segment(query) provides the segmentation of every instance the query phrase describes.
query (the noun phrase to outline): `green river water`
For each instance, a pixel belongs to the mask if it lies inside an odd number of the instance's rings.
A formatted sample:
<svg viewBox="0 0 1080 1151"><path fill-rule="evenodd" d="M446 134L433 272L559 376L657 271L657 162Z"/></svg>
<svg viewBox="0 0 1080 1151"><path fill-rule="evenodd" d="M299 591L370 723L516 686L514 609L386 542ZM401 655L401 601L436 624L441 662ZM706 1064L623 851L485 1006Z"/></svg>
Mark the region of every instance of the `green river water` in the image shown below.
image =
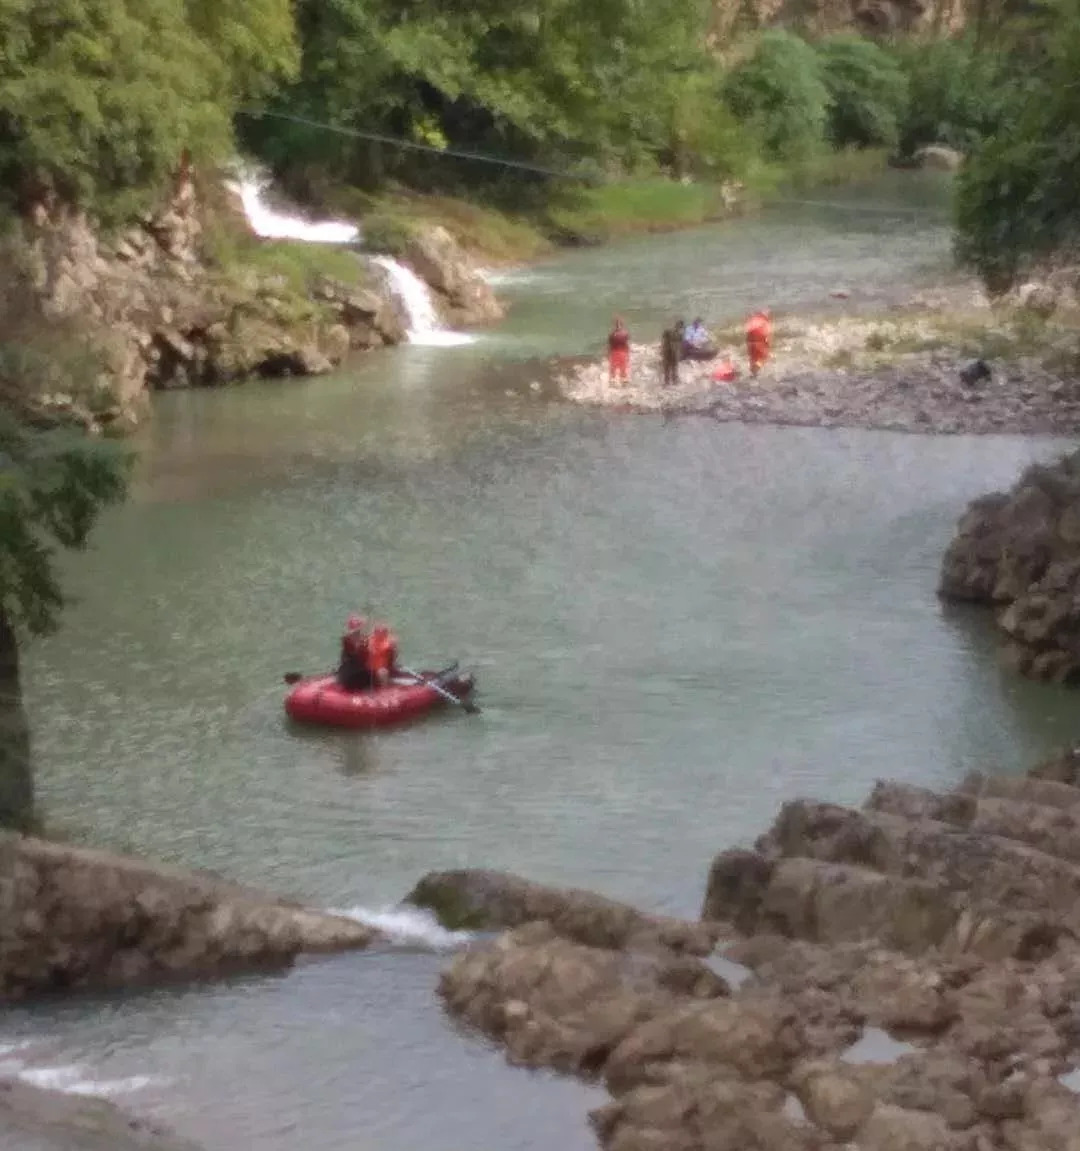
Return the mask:
<svg viewBox="0 0 1080 1151"><path fill-rule="evenodd" d="M939 560L965 502L1060 448L1054 441L753 427L577 410L532 387L530 357L596 349L615 309L650 339L673 314L735 319L753 305L828 312L833 287L853 292L847 307L873 307L944 269L949 247L941 184L907 175L728 224L565 255L500 280L513 309L505 322L464 348L408 347L370 354L333 378L164 395L146 432L136 497L105 521L92 551L71 563L69 585L78 598L59 634L31 651L26 684L40 762L39 793L52 821L102 841L301 895L319 905L375 911L392 906L427 869L467 865L511 868L535 879L589 886L653 909L695 915L712 855L761 832L783 799L803 795L857 803L880 776L946 787L974 766L1018 770L1080 729L1073 696L1018 680L998 669L988 618L941 607L934 596ZM165 1118L215 1151L392 1151L593 1147L584 1116L597 1091L504 1067L501 1056L448 1026L432 993L448 940L413 917L390 920L419 947L306 965L284 978L19 1009L0 1036L32 1045L8 1058L45 1082L112 1081L130 1106ZM478 671L482 717L448 714L387 734L296 733L283 722L281 674L329 666L345 616L357 606L393 621L412 665L438 666L455 658Z"/></svg>

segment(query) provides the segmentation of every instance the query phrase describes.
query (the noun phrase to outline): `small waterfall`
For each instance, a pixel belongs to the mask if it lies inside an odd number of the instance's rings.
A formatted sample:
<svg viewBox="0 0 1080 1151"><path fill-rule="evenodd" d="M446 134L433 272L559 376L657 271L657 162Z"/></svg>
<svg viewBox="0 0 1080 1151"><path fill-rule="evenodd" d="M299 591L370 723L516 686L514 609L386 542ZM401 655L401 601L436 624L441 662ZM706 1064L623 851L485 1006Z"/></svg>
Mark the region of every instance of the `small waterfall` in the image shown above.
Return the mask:
<svg viewBox="0 0 1080 1151"><path fill-rule="evenodd" d="M305 242L341 245L355 244L361 237L360 227L345 221L314 221L270 207L264 200L270 182L266 177L242 168L227 186L239 197L247 220L255 234L265 239L291 239ZM472 343L474 337L442 328L430 292L425 283L409 269L390 257L380 256L372 260L387 273L391 291L400 299L408 317L408 337L410 343L430 346L449 347Z"/></svg>
<svg viewBox="0 0 1080 1151"><path fill-rule="evenodd" d="M342 245L358 242L361 230L354 224L342 221L327 221L315 222L269 207L263 199L269 183L265 178L249 175L244 175L228 185L240 198L245 215L253 231L262 238L299 240L306 242Z"/></svg>
<svg viewBox="0 0 1080 1151"><path fill-rule="evenodd" d="M428 286L409 268L389 256L378 256L372 261L386 272L392 291L402 302L409 320L409 342L415 344L446 347L473 343L473 337L443 328L439 323L437 312Z"/></svg>

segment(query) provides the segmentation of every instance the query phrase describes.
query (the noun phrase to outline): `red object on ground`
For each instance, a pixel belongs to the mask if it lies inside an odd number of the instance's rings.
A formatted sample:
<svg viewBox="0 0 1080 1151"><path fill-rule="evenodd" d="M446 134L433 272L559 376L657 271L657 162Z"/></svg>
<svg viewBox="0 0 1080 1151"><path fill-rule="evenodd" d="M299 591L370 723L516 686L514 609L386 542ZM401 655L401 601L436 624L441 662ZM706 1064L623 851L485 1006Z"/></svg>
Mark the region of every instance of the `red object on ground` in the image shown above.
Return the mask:
<svg viewBox="0 0 1080 1151"><path fill-rule="evenodd" d="M402 679L393 680L384 687L354 692L343 689L333 674L302 679L288 693L284 702L286 714L295 721L317 725L358 729L383 727L416 718L440 706L450 706L449 702L431 686ZM475 687L473 675L466 673L456 673L445 677L436 672L426 671L418 673L426 680L436 680L443 689L459 699L465 699Z"/></svg>
<svg viewBox="0 0 1080 1151"><path fill-rule="evenodd" d="M717 381L728 382L734 381L737 377L737 371L735 365L729 360L725 360L716 367L712 374L712 379Z"/></svg>

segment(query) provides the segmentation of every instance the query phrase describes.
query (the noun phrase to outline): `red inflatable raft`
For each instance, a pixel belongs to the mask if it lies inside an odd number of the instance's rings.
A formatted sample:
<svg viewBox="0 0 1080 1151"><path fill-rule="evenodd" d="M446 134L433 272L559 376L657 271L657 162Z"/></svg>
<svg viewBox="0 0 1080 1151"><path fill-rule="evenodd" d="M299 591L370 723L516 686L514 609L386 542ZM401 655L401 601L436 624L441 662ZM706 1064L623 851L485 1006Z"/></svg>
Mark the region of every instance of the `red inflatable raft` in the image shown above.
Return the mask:
<svg viewBox="0 0 1080 1151"><path fill-rule="evenodd" d="M341 687L333 674L301 679L288 693L284 702L285 711L291 719L303 723L359 729L387 726L415 718L440 706L450 706L449 701L430 685L432 681L458 699L466 699L474 688L474 677L467 673L458 673L455 665L443 672L424 671L419 673L428 682L420 683L410 678L400 677L381 688L350 692Z"/></svg>

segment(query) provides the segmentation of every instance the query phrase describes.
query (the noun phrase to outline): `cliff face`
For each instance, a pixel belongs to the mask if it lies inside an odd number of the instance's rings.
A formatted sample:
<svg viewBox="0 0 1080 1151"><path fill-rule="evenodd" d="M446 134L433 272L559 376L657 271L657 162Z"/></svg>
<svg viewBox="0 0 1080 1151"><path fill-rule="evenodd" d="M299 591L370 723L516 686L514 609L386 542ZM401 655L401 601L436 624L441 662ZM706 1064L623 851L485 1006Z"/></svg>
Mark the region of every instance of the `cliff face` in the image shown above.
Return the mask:
<svg viewBox="0 0 1080 1151"><path fill-rule="evenodd" d="M850 31L872 36L899 34L950 35L963 29L967 16L967 0L717 0L713 7L712 45L721 50L740 31L781 26L818 36Z"/></svg>

